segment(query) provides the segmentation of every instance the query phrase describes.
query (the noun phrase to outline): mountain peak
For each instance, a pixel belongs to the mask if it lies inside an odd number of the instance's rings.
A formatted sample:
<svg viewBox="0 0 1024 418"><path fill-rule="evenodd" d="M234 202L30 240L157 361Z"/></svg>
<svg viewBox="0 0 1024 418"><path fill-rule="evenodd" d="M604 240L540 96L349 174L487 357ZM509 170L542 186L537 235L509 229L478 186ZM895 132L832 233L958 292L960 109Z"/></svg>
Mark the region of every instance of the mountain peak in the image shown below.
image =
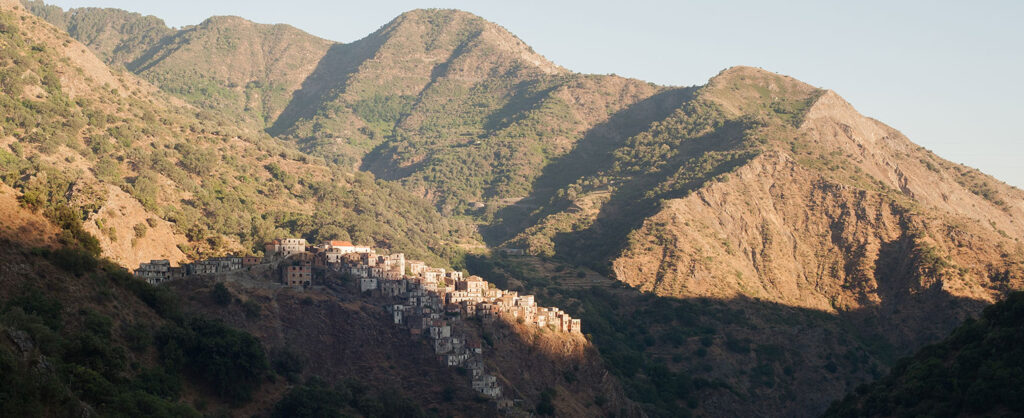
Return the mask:
<svg viewBox="0 0 1024 418"><path fill-rule="evenodd" d="M371 36L383 36L392 42L404 43L408 47L420 49L428 53L439 50L454 54L475 47L482 47L492 54L498 54L521 62L549 74L568 72L563 68L558 66L536 52L528 45L505 28L472 13L456 9L415 9L401 14Z"/></svg>
<svg viewBox="0 0 1024 418"><path fill-rule="evenodd" d="M231 15L223 15L219 16L213 16L208 18L195 27L208 29L215 28L244 27L252 27L264 30L267 29L275 29L284 30L292 32L301 33L303 37L310 38L319 38L304 32L292 25L280 23L263 23L255 22L239 16Z"/></svg>
<svg viewBox="0 0 1024 418"><path fill-rule="evenodd" d="M749 66L734 66L724 70L709 80L708 84L703 88L701 94L705 97L717 103L729 113L738 114L748 113L780 101L793 101L806 102L815 98L822 90L800 81L792 77Z"/></svg>

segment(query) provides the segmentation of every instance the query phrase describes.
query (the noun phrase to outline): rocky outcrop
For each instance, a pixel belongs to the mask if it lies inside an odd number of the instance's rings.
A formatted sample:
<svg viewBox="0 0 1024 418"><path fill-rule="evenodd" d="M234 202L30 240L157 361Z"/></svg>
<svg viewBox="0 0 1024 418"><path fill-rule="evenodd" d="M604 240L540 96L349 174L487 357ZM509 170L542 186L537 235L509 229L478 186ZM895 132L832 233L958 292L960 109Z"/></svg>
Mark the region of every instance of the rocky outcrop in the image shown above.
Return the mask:
<svg viewBox="0 0 1024 418"><path fill-rule="evenodd" d="M992 271L1012 270L1013 284L1022 284L1018 265L1002 256L1020 254L1020 245L976 221L925 215L915 204L901 196L864 190L839 184L800 166L785 154L768 154L756 159L724 180L710 185L683 199L669 201L637 231L632 234L628 249L613 263L617 278L643 290L671 296L729 298L741 296L833 312L880 304L886 295L886 285L912 293L935 285L951 295L992 302L1006 289L1006 283L992 280ZM892 278L893 261L885 258L900 253L914 257L934 257L941 269L924 266L909 266Z"/></svg>

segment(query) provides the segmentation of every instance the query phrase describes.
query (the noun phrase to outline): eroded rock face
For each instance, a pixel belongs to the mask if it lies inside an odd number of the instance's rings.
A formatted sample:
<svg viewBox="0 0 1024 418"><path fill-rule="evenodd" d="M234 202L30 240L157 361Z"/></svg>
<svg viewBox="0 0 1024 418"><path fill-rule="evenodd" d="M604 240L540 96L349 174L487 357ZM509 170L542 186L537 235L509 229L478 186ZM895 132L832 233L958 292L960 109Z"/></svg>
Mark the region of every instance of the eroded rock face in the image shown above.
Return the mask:
<svg viewBox="0 0 1024 418"><path fill-rule="evenodd" d="M135 199L114 185L106 185L107 196L103 205L84 225L85 229L99 239L104 255L124 266L133 268L144 262L156 259L166 259L177 265L186 260L185 254L178 248L177 244L188 242L185 238L176 232L172 224L150 213Z"/></svg>
<svg viewBox="0 0 1024 418"><path fill-rule="evenodd" d="M632 237L613 265L618 278L637 287L670 296L730 298L740 295L801 307L832 311L850 310L876 305L889 295L937 288L952 296L991 302L1009 287L1020 284L1021 245L1013 237L1024 235L1021 191L937 157L906 139L897 131L860 114L834 92L824 90L804 113L788 149L767 143L762 154L721 179L707 183L685 198L668 200ZM731 70L718 77L764 84L756 72ZM707 95L728 105L735 94L720 94L724 81L711 82Z"/></svg>
<svg viewBox="0 0 1024 418"><path fill-rule="evenodd" d="M850 310L881 303L888 285L910 293L936 286L955 296L992 302L1006 288L990 279L991 271L1011 269L1014 280L1020 280L1014 263L1007 263L1001 255L1020 246L973 221L950 221L916 212L912 204L883 194L838 184L799 166L786 155L765 155L732 174L727 181L712 184L686 198L669 201L634 234L628 249L613 263L617 278L641 289L671 296L732 298L739 295L825 311ZM913 260L926 250L951 264L938 271ZM892 259L902 255L906 260Z"/></svg>

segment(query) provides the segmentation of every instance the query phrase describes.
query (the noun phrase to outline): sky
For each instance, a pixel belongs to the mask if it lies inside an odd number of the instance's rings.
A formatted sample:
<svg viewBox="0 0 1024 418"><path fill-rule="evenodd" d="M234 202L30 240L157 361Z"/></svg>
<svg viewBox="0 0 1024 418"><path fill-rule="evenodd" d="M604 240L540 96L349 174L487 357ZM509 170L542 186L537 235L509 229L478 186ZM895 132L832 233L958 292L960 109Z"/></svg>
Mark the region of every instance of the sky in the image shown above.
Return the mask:
<svg viewBox="0 0 1024 418"><path fill-rule="evenodd" d="M702 85L721 70L736 65L749 65L792 76L815 86L834 90L866 115L886 123L942 157L977 168L1017 187L1024 188L1024 43L1024 0L994 1L833 1L649 1L423 0L419 1L259 0L49 0L60 7L114 7L159 17L172 27L195 25L212 15L236 15L261 23L286 23L326 39L348 43L364 37L403 12L418 8L455 8L469 11L505 27L551 61L576 72L628 76L665 85Z"/></svg>

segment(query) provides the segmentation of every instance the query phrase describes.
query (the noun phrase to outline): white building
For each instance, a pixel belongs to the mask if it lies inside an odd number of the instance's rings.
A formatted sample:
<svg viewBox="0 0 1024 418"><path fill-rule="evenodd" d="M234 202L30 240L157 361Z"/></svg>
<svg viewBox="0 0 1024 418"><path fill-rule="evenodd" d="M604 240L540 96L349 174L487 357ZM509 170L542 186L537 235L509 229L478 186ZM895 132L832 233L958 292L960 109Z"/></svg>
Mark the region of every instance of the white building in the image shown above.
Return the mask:
<svg viewBox="0 0 1024 418"><path fill-rule="evenodd" d="M306 248L308 244L306 240L301 238L289 238L285 239L277 239L265 245L265 256L274 256L287 257L291 255L306 252Z"/></svg>

